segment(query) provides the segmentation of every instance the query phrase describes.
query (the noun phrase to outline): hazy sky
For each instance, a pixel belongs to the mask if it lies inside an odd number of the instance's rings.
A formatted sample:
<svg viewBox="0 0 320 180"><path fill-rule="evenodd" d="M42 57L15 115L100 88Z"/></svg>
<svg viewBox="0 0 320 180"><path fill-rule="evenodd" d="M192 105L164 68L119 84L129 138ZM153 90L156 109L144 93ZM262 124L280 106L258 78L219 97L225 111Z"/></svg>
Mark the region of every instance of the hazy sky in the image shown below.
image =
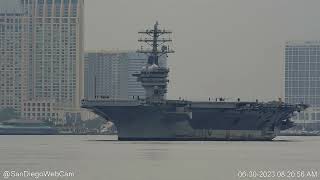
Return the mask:
<svg viewBox="0 0 320 180"><path fill-rule="evenodd" d="M255 100L256 98L270 100L283 95L283 52L285 41L290 40L320 40L320 0L157 0L85 0L85 29L86 49L135 49L139 48L137 40L138 36L137 31L151 27L157 19L161 26L173 31L174 47L177 53L169 55L168 62L170 70L169 98L186 97L193 100L200 99L204 100L213 97L220 96Z"/></svg>

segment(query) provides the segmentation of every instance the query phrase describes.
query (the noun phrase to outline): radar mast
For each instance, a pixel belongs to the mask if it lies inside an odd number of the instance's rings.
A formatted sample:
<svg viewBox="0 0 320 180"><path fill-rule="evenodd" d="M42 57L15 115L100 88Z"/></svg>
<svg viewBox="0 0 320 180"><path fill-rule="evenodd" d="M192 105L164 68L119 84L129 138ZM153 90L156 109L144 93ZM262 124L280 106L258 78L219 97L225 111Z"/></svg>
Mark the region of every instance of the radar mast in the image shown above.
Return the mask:
<svg viewBox="0 0 320 180"><path fill-rule="evenodd" d="M144 49L141 45L141 49L136 52L141 53L147 54L149 58L148 60L148 64L154 64L159 65L158 61L160 56L166 55L169 53L173 53L175 52L171 49L170 49L169 45L165 45L173 40L170 37L173 31L169 31L164 29L159 29L159 25L158 20L155 24L153 29L146 29L148 30L138 32L142 37L138 39L138 42L142 42L146 44L152 48L146 49ZM160 47L161 45L161 49L159 49Z"/></svg>
<svg viewBox="0 0 320 180"><path fill-rule="evenodd" d="M142 53L147 55L148 59L146 66L142 69L140 73L136 74L133 74L142 85L146 91L146 100L150 102L162 102L164 99L167 92L168 77L169 69L165 67L159 67L159 57L163 56L167 56L168 53L174 53L174 51L166 44L173 41L169 36L173 33L172 32L164 29L163 30L159 29L159 24L160 23L156 22L153 29L146 29L148 30L137 32L143 36L137 40L146 44L152 48L145 49L141 45L141 49L136 52Z"/></svg>

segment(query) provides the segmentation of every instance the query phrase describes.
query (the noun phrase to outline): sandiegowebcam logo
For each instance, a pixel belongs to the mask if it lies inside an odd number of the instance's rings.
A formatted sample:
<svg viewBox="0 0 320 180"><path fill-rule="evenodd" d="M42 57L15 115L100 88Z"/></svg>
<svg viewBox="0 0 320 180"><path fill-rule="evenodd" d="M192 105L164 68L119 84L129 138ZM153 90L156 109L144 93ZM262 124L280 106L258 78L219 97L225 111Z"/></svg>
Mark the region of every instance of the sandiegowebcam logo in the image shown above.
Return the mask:
<svg viewBox="0 0 320 180"><path fill-rule="evenodd" d="M75 175L75 173L74 172L61 170L59 171L31 171L27 170L21 171L16 171L12 170L14 171L4 171L2 174L4 179L14 178L19 177L30 177L36 179L43 177L57 177L61 178L66 177L74 177Z"/></svg>

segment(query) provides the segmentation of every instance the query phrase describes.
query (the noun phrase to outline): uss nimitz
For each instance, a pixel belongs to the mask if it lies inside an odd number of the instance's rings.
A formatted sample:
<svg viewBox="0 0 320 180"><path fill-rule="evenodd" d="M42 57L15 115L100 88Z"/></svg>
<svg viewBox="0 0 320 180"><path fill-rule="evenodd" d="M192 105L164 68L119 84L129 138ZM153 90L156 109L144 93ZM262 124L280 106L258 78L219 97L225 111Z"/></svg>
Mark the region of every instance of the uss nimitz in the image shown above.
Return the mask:
<svg viewBox="0 0 320 180"><path fill-rule="evenodd" d="M147 54L148 58L148 62L139 73L133 74L142 85L146 92L146 98L143 99L139 98L129 100L107 99L82 99L82 106L109 120L113 121L117 127L119 140L271 140L276 137L280 130L288 129L294 125L290 118L297 112L303 111L308 106L303 104L288 104L281 102L269 102L265 103L257 102L226 102L222 101L216 102L201 102L178 100L166 100L165 96L167 89L169 69L164 67L159 67L159 57L164 56L174 52L166 43L173 41L168 36L173 32L161 29L160 30L158 22L152 28L138 33L147 36L138 41L150 45L150 49L138 50L138 52Z"/></svg>

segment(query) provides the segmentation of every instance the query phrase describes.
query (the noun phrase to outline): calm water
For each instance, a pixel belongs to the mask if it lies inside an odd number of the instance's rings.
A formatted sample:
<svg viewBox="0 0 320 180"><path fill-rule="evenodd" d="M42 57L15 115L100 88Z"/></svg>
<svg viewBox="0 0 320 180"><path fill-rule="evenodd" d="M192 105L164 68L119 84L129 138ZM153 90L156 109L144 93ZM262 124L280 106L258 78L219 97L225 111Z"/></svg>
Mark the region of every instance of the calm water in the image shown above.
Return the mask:
<svg viewBox="0 0 320 180"><path fill-rule="evenodd" d="M320 137L280 137L272 142L125 142L111 141L116 138L112 136L0 136L0 179L2 179L2 172L8 170L17 172L25 170L32 171L69 171L74 172L75 176L61 179L94 180L166 180L188 180L239 179L260 179L258 178L239 178L237 174L239 170L244 171L279 171L283 170L288 171L296 171L301 170L318 172L318 178L259 178L262 179L320 179ZM38 179L59 179L57 178L41 177ZM32 179L34 178L10 178L8 179Z"/></svg>

